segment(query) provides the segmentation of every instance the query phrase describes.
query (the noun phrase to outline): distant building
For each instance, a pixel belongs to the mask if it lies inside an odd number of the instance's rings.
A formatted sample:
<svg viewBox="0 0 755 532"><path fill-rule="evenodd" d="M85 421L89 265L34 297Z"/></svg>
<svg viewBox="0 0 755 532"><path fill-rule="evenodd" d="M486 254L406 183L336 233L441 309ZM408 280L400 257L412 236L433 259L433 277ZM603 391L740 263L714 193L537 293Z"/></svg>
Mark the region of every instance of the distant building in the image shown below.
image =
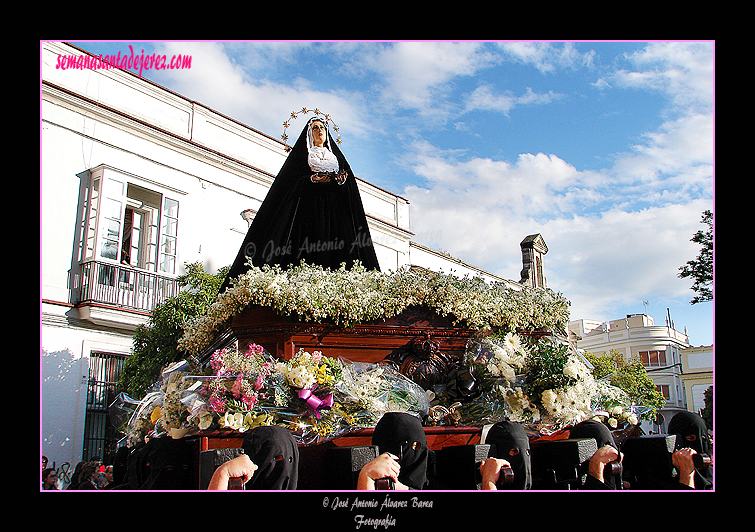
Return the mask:
<svg viewBox="0 0 755 532"><path fill-rule="evenodd" d="M674 329L671 324L655 325L653 317L645 314L634 314L610 322L582 319L571 321L568 326L570 339L576 342L577 347L595 355L602 355L614 350L628 361L635 357L639 358L653 381L666 400L666 405L660 412L659 423L646 423L642 425L646 431L661 432L666 430L668 421L676 412L684 410L698 410L697 404L690 402L691 397L689 387L698 383L687 379L683 368L685 354L693 353L687 335ZM693 357L692 364L698 364L697 359ZM712 380L712 367L710 376Z"/></svg>
<svg viewBox="0 0 755 532"><path fill-rule="evenodd" d="M704 395L706 390L713 386L713 345L707 346L689 347L681 350L682 368L682 374L681 378L683 382L686 395L686 401L688 410L698 413L705 407L705 400Z"/></svg>

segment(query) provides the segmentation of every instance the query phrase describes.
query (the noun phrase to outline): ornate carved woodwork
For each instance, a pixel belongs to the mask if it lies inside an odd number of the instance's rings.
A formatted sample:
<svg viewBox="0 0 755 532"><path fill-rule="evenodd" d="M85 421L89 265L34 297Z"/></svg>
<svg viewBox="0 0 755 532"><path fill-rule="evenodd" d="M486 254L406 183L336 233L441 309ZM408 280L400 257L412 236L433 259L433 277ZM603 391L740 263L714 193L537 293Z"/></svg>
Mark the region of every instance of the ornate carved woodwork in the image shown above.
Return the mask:
<svg viewBox="0 0 755 532"><path fill-rule="evenodd" d="M450 317L441 316L426 307L413 307L392 318L357 324L351 327L346 327L329 322L319 323L301 321L295 316L281 316L270 307L250 306L231 320L230 329L225 335L226 343L231 338L238 340L240 350L253 343L260 345L269 352L285 360L292 358L301 348L307 351L317 350L330 357L341 357L356 362L374 363L384 361L393 364L405 375L427 389L443 380L448 373L458 366L463 357L467 341L477 335L476 331L454 324Z"/></svg>

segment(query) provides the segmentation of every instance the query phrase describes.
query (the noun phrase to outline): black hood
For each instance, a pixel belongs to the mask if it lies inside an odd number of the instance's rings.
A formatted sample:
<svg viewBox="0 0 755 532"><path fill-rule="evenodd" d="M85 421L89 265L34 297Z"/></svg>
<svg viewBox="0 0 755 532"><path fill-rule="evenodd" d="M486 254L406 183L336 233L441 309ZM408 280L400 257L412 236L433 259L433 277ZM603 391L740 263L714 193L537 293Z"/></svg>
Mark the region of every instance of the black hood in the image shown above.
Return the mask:
<svg viewBox="0 0 755 532"><path fill-rule="evenodd" d="M296 490L298 482L298 473L299 453L297 445L290 431L279 426L265 426L255 428L248 432L245 437L242 446L244 452L258 468L254 473L251 480L244 487L249 490Z"/></svg>
<svg viewBox="0 0 755 532"><path fill-rule="evenodd" d="M383 415L375 427L372 439L372 444L378 446L380 453L389 452L399 457L400 471L398 481L413 489L423 489L427 481L427 469L429 450L425 433L420 420L411 414L405 413L390 412Z"/></svg>
<svg viewBox="0 0 755 532"><path fill-rule="evenodd" d="M524 490L532 488L532 473L529 437L520 423L503 421L497 423L491 427L486 436L484 443L491 445L490 456L508 461L511 465L514 475L514 483L508 486L500 486L500 488Z"/></svg>

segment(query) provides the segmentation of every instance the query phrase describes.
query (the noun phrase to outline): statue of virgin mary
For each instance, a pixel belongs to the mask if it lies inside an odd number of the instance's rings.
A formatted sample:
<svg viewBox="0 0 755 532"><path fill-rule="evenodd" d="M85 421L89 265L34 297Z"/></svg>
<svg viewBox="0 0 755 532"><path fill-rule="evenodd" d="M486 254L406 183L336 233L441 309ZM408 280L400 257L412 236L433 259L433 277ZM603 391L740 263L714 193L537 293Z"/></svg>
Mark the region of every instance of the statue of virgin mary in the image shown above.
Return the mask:
<svg viewBox="0 0 755 532"><path fill-rule="evenodd" d="M333 141L324 118L316 116L309 120L290 152L269 190L252 223L235 260L220 290L221 294L229 286L232 280L249 270L248 259L255 266L278 264L285 269L302 261L336 270L344 262L349 269L357 259L367 269L380 270L357 184L351 168L339 148Z"/></svg>

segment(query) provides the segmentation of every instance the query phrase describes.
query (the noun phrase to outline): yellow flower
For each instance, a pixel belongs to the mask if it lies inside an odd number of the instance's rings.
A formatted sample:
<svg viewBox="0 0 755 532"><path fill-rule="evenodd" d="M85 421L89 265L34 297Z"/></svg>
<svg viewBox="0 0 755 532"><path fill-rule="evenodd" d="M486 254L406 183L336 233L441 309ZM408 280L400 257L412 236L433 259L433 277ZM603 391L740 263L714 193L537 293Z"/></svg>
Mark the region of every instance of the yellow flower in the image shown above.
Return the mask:
<svg viewBox="0 0 755 532"><path fill-rule="evenodd" d="M153 410L150 416L150 419L151 423L155 424L163 415L162 413L162 409L158 406L153 409Z"/></svg>
<svg viewBox="0 0 755 532"><path fill-rule="evenodd" d="M244 419L244 429L247 430L254 428L258 426L263 426L268 424L268 418L271 417L267 414L263 414L255 415L251 413L247 413Z"/></svg>

